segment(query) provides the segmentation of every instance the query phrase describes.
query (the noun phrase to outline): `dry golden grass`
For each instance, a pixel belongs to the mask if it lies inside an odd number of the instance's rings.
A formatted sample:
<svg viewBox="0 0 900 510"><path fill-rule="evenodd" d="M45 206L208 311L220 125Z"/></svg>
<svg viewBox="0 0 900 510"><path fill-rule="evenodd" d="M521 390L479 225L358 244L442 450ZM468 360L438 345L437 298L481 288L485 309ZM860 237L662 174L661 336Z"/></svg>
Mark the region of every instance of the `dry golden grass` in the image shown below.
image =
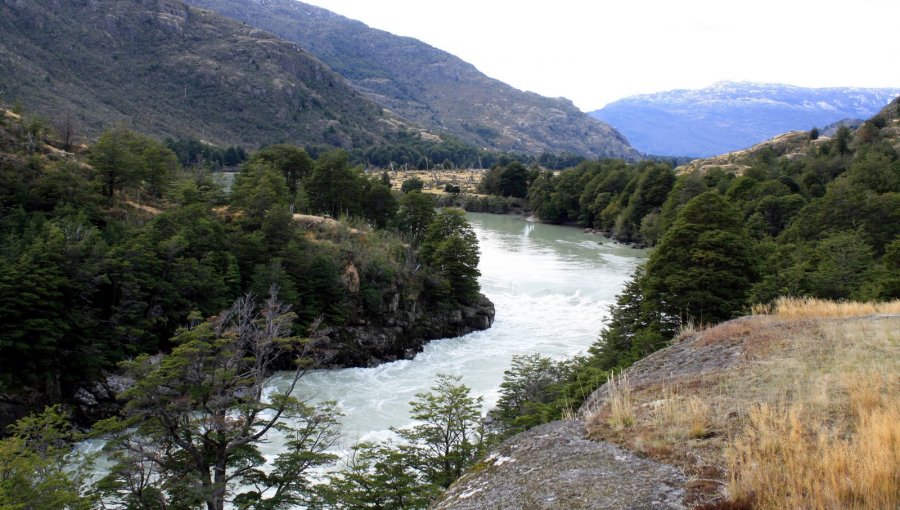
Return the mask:
<svg viewBox="0 0 900 510"><path fill-rule="evenodd" d="M700 349L721 344L741 346L740 362L723 369L675 379L661 372L658 383L643 383L630 393L633 421L628 429L616 428L608 405L587 416L586 426L592 438L612 441L641 454L680 466L692 479L688 485L687 505L698 505L718 500L721 507L748 505L763 508L900 508L900 345L900 317L891 317L895 304L880 305L782 301L780 311L767 316L745 318L695 332L677 348ZM876 318L858 315L883 315Z"/></svg>
<svg viewBox="0 0 900 510"><path fill-rule="evenodd" d="M764 404L752 410L747 427L726 451L730 469L729 495L732 500L753 502L756 508L767 509L797 508L816 509L879 509L897 508L900 503L900 405L895 401L887 405L880 405L854 417L844 430L835 425L817 422L815 413L810 413L799 402L784 406Z"/></svg>
<svg viewBox="0 0 900 510"><path fill-rule="evenodd" d="M780 298L772 305L754 305L753 310L754 315L775 315L781 318L797 319L806 318L820 318L853 317L882 314L900 314L900 300L879 303L871 302L839 302L809 298Z"/></svg>
<svg viewBox="0 0 900 510"><path fill-rule="evenodd" d="M386 171L390 177L393 190L400 190L403 182L409 179L417 178L423 181L424 185L423 192L442 193L445 185L450 184L460 187L461 191L468 193L475 193L483 175L484 171L475 169L467 169L445 170L441 169L427 170L406 170L399 169Z"/></svg>
<svg viewBox="0 0 900 510"><path fill-rule="evenodd" d="M617 376L613 375L608 381L609 387L609 396L607 401L609 406L609 415L607 420L610 426L617 430L624 429L633 426L635 419L635 415L631 395L631 388L629 387L626 373L622 372Z"/></svg>

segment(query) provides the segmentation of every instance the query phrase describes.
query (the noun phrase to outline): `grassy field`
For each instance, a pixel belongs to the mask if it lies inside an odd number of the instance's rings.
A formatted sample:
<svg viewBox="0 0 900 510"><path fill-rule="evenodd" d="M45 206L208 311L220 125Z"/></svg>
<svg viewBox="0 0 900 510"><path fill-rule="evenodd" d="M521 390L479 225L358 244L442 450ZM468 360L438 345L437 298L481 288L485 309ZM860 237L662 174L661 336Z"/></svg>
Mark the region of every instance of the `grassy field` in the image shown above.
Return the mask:
<svg viewBox="0 0 900 510"><path fill-rule="evenodd" d="M401 170L387 171L391 181L392 189L400 190L403 182L416 177L425 183L423 191L434 193L443 193L446 183L460 187L461 192L472 194L477 193L477 188L485 170L473 169L460 169L456 170Z"/></svg>
<svg viewBox="0 0 900 510"><path fill-rule="evenodd" d="M680 340L699 349L725 343L738 346L738 360L693 376L671 377L661 373L654 382L630 385L627 375L618 376L605 402L586 416L586 426L592 438L615 442L641 454L680 466L692 479L688 488L689 504L706 509L766 508L852 509L900 508L900 301L879 305L808 300L782 300L763 314L732 321L705 330L684 332ZM698 359L694 362L714 365L718 360ZM665 364L664 351L657 362Z"/></svg>

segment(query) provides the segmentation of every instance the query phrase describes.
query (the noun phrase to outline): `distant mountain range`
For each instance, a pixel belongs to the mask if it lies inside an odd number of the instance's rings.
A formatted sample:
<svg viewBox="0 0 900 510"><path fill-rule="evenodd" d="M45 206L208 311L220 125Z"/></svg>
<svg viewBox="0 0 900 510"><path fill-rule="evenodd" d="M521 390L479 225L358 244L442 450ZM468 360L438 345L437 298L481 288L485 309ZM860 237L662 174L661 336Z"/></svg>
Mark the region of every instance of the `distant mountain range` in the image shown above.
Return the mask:
<svg viewBox="0 0 900 510"><path fill-rule="evenodd" d="M393 112L434 132L447 133L480 148L531 154L569 152L591 157L621 157L635 159L641 157L616 130L580 111L568 99L554 99L519 90L484 75L473 66L452 55L415 39L393 35L320 8L291 0L187 0L191 5L212 10L296 43L325 62L373 100Z"/></svg>
<svg viewBox="0 0 900 510"><path fill-rule="evenodd" d="M746 148L787 131L821 128L843 119L867 119L900 94L900 89L826 88L806 88L776 84L741 82L722 82L700 90L679 90L629 97L610 104L590 115L617 127L640 152L657 155L706 157Z"/></svg>
<svg viewBox="0 0 900 510"><path fill-rule="evenodd" d="M365 97L327 66L295 45L214 13L193 8L177 0L40 0L22 1L0 0L0 93L7 102L20 100L28 112L36 112L52 120L60 115L74 115L85 135L93 135L117 122L154 136L189 136L219 144L239 144L250 147L271 143L325 144L345 148L366 146L384 140L388 134L410 126Z"/></svg>

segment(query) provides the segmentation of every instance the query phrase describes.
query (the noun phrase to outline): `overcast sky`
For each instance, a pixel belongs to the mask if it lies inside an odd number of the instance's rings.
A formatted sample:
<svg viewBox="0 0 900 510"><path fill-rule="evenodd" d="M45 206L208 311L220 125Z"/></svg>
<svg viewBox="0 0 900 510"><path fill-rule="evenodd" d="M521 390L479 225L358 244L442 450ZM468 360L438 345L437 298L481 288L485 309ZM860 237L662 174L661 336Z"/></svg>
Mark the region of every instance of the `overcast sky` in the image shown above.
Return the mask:
<svg viewBox="0 0 900 510"><path fill-rule="evenodd" d="M761 0L749 1L709 0L572 0L535 1L453 0L305 0L310 3L398 35L411 36L456 55L488 75L518 88L547 96L568 98L587 112L625 96L683 88L701 88L722 80L772 82L806 86L900 87L900 40L896 24L900 18L900 0Z"/></svg>

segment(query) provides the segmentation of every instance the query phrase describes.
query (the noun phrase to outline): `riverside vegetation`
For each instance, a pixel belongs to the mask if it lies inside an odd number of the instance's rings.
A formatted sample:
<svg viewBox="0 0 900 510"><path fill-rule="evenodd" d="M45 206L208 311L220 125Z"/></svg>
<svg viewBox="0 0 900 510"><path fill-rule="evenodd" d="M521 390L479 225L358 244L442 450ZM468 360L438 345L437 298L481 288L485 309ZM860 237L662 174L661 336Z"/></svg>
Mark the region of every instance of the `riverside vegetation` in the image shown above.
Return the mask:
<svg viewBox="0 0 900 510"><path fill-rule="evenodd" d="M555 221L570 220L657 247L612 305L609 323L587 355L558 363L538 355L517 358L505 377L495 415L498 427L510 434L575 413L593 391L609 380L608 391L616 396L589 424L595 437L620 442L637 451L669 461L698 453L683 443L705 438L711 431L709 393L660 388L637 396L628 395L633 382L614 380L613 375L692 330L706 328L749 312L752 304L770 305L779 299L805 296L844 301L888 302L900 298L900 159L900 100L896 100L854 132L842 127L829 140L806 135L789 145L761 146L741 154L742 173L716 168L677 174L663 165L648 162L632 166L619 162L586 163L556 175L545 173L528 187L532 206L541 217ZM888 425L896 406L896 380L887 364L897 360L895 322L880 322L871 327L856 320L837 327L840 331L825 334L832 362L844 356L858 361L834 370L804 365L811 386L823 389L816 397L759 400L757 396L733 395L743 406L746 422L731 420L733 431L746 423L744 435L717 430L716 440L731 439L729 472L713 478L729 481L727 493L733 504L777 508L788 506L876 508L898 504L896 426ZM803 360L823 340L813 331L791 330L784 343L766 347L776 354L777 367L766 370L773 377L786 377L791 360ZM796 307L805 316L828 316L829 305L793 306L787 301L773 306L779 316ZM861 461L854 449L876 451L887 472ZM705 332L705 341L737 334L726 325ZM799 479L778 478L784 464L797 467ZM807 385L801 381L777 386L789 394ZM699 492L716 500L724 494L715 485ZM677 411L655 410L657 402L677 402ZM813 448L835 461L830 468L821 463ZM759 401L771 403L751 412L748 403ZM840 469L853 474L845 482L837 482ZM830 305L838 310L851 310L857 305ZM896 300L881 313L896 313ZM825 425L811 425L828 414ZM769 384L756 378L749 386ZM724 463L720 456L709 464Z"/></svg>
<svg viewBox="0 0 900 510"><path fill-rule="evenodd" d="M3 444L5 481L0 494L14 504L19 495L41 493L62 502L57 508L90 507L102 493L125 509L172 504L221 508L227 500L247 508L281 508L296 504L352 508L421 508L478 458L489 440L571 413L612 374L664 346L690 323L702 327L741 315L753 303L770 303L780 296L810 295L833 299L888 300L897 298L900 163L897 156L898 106L896 101L853 133L845 128L829 139L805 140L800 154L764 149L747 155L750 164L739 174L714 169L677 175L663 163L586 162L558 174L534 172L515 162L496 166L483 185L511 198L522 193L522 180L534 211L548 221L573 221L658 247L613 305L610 323L588 355L560 363L536 356L517 359L505 378L491 431L483 429L468 390L448 376L412 404L422 427L397 432L409 442L359 445L347 471L334 476L329 490L308 483L309 468L325 462L334 410L308 407L290 399L259 400L259 367L306 368L291 361L326 362L337 354L316 341L356 312L390 309L381 285L396 285L435 310L472 304L477 295L477 251L460 212L444 211L434 219L431 199L413 189L397 203L385 176L365 177L338 151L311 157L298 147L274 146L250 156L230 195L225 195L200 167L183 172L175 155L162 144L118 127L105 133L82 161L49 145L40 120L4 115L4 194L3 312L15 326L3 332L4 391L15 388L58 399L119 361L141 353L170 352L161 358L142 355L125 365L138 383L126 392L125 420L106 422L101 429L114 434L140 424L145 433L112 444L119 462L98 493L83 493L81 473L63 470L69 431L56 407L18 424ZM294 417L291 448L270 464L254 448L255 430L288 427L269 415ZM736 475L731 493L736 501L764 502L751 476ZM606 423L628 431L641 422L631 396ZM263 307L244 305L249 321L230 320L246 289L271 299ZM325 218L291 214L291 209L362 218L349 226ZM688 420L686 437L701 437L708 426ZM737 441L734 466L761 462L742 455ZM699 417L710 403L698 400L686 407Z"/></svg>

